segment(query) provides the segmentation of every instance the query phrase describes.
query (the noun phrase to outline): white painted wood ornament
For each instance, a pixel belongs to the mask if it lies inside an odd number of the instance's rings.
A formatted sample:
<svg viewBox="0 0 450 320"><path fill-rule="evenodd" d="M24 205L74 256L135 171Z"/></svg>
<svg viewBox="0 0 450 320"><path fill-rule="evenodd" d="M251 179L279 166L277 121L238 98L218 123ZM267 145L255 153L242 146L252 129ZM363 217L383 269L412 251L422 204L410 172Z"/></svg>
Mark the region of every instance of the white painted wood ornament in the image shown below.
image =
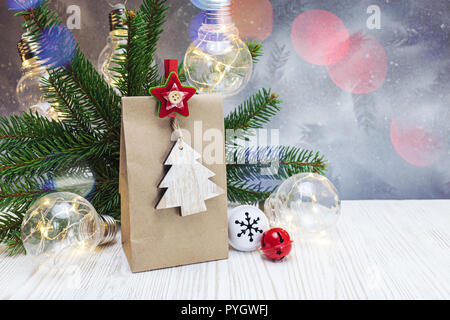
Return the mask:
<svg viewBox="0 0 450 320"><path fill-rule="evenodd" d="M179 114L186 117L189 116L188 101L195 93L196 89L191 87L186 87L182 85L176 72L178 69L178 62L175 60L166 60L165 63L167 80L165 86L150 89L150 93L159 100L159 114L160 118L170 117L172 128L179 136L168 157L164 164L172 166L161 182L158 187L167 189L163 196L156 206L156 209L165 209L169 208L180 207L182 216L187 216L206 211L208 210L204 201L218 196L224 193L224 190L208 179L216 175L198 161L203 157L183 140L182 132L176 117Z"/></svg>
<svg viewBox="0 0 450 320"><path fill-rule="evenodd" d="M163 209L177 207L181 207L181 215L185 216L207 211L205 200L213 198L224 193L224 191L209 179L215 175L212 171L200 164L197 160L201 159L201 155L194 150L180 137L172 149L165 163L172 166L167 174L159 185L159 188L167 188L165 193L157 205L156 209Z"/></svg>

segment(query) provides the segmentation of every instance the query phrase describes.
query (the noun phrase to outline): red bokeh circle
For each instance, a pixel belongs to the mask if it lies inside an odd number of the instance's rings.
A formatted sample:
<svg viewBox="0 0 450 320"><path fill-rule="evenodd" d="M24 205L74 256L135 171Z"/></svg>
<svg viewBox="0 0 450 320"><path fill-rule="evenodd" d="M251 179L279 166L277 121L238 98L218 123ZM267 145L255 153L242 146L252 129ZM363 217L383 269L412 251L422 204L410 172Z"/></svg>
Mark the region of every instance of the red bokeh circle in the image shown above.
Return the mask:
<svg viewBox="0 0 450 320"><path fill-rule="evenodd" d="M271 2L268 0L233 0L231 5L232 17L240 33L240 37L244 39L249 38L254 38L263 41L272 33L273 27L273 8Z"/></svg>
<svg viewBox="0 0 450 320"><path fill-rule="evenodd" d="M350 44L349 49L345 57L337 63L327 66L328 72L330 77L335 84L344 90L356 94L366 94L374 91L380 88L383 84L386 78L388 69L388 63L386 53L382 45L372 36L357 32L350 37Z"/></svg>
<svg viewBox="0 0 450 320"><path fill-rule="evenodd" d="M391 123L390 134L392 144L397 153L407 162L415 166L422 167L426 167L431 165L440 158L442 149L441 140L429 130L414 125L403 126L399 125L394 119Z"/></svg>
<svg viewBox="0 0 450 320"><path fill-rule="evenodd" d="M323 10L310 10L302 13L294 20L291 31L291 37L292 43L297 53L305 60L313 64L324 66L336 63L345 57L349 49L349 33L344 24L339 18L330 12Z"/></svg>

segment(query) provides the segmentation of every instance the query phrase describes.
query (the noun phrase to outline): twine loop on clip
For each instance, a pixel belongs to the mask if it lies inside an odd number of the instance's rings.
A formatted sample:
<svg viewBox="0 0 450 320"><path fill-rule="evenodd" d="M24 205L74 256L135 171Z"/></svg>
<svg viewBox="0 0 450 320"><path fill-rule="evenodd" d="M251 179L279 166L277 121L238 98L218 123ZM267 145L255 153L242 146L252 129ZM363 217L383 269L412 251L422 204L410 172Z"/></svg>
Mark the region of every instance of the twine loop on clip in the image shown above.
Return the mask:
<svg viewBox="0 0 450 320"><path fill-rule="evenodd" d="M171 119L171 126L174 133L176 134L177 138L178 141L181 142L179 148L181 150L183 150L183 145L182 147L184 140L182 130L179 124L179 122L177 118L175 117Z"/></svg>

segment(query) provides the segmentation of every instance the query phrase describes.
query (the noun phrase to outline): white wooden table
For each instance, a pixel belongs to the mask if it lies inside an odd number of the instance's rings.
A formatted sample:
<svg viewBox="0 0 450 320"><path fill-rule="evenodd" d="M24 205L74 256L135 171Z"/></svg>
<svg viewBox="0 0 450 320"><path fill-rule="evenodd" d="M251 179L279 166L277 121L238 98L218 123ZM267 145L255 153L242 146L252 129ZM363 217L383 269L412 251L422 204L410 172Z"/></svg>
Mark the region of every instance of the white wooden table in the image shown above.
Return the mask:
<svg viewBox="0 0 450 320"><path fill-rule="evenodd" d="M136 274L131 273L120 245L120 241L97 252L80 263L62 262L51 264L33 265L27 256L10 257L0 254L0 299L232 299L450 299L450 200L435 201L344 201L342 216L336 228L323 238L297 241L289 258L283 262L275 263L263 259L258 252L250 253L231 252L228 260L187 266Z"/></svg>

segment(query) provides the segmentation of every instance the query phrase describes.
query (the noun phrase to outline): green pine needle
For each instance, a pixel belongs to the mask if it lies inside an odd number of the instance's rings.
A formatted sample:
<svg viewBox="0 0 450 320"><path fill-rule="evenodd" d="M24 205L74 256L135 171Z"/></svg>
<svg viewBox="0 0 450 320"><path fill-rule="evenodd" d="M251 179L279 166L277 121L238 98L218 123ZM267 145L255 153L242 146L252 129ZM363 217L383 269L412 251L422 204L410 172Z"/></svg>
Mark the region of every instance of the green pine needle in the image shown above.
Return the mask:
<svg viewBox="0 0 450 320"><path fill-rule="evenodd" d="M11 255L13 255L24 251L23 246L20 235L21 225L24 216L10 213L0 213L0 243L3 243L7 248L7 252Z"/></svg>
<svg viewBox="0 0 450 320"><path fill-rule="evenodd" d="M259 62L260 57L263 56L263 47L262 43L261 43L256 40L251 40L253 41L247 40L245 42L251 54L253 61L253 63L255 63Z"/></svg>
<svg viewBox="0 0 450 320"><path fill-rule="evenodd" d="M257 129L261 128L270 121L273 116L278 113L280 109L280 105L282 101L278 99L278 95L269 91L271 90L262 89L242 104L240 105L227 116L225 118L225 129L230 130L242 130Z"/></svg>
<svg viewBox="0 0 450 320"><path fill-rule="evenodd" d="M228 182L227 189L228 200L233 203L245 204L249 204L249 205L258 203L258 202L268 198L275 189L267 189L263 191L259 190L254 190L248 186L244 184L240 183L233 184Z"/></svg>

